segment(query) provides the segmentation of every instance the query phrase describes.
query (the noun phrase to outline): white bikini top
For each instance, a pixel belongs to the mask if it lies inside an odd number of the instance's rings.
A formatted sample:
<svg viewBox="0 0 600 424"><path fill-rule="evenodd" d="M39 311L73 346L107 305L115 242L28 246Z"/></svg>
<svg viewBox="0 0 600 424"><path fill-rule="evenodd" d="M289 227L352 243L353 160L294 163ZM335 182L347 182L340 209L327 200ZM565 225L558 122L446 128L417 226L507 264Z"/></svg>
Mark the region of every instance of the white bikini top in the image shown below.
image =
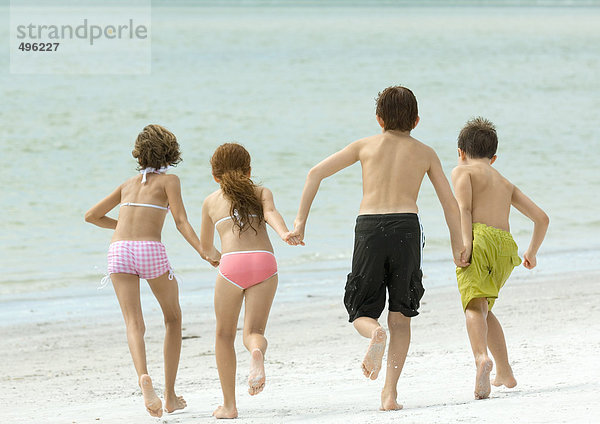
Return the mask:
<svg viewBox="0 0 600 424"><path fill-rule="evenodd" d="M169 168L170 170L171 166L166 166L168 167L163 167L158 169L150 167L144 169L139 172L143 174L143 175L141 183L144 184L146 181L147 177L147 173L155 173L159 174L166 173Z"/></svg>
<svg viewBox="0 0 600 424"><path fill-rule="evenodd" d="M151 204L139 203L130 202L126 202L119 205L120 207L125 206L133 206L148 207L169 211L169 206L165 207Z"/></svg>
<svg viewBox="0 0 600 424"><path fill-rule="evenodd" d="M215 222L215 227L220 223L224 221L232 218L231 216L227 216L223 218L222 218ZM237 210L234 210L234 216L237 221L243 226L243 224L240 219L239 214ZM252 214L250 214L249 217L258 217L258 215Z"/></svg>
<svg viewBox="0 0 600 424"><path fill-rule="evenodd" d="M161 174L166 173L167 170L171 168L171 166L166 166L168 167L163 167L159 169L154 168L150 167L144 169L139 172L143 174L141 183L144 184L147 178L147 173L154 173ZM130 206L149 207L167 211L169 210L169 207L160 206L151 204L139 203L130 202L126 202L121 204L120 203L120 207L125 206Z"/></svg>

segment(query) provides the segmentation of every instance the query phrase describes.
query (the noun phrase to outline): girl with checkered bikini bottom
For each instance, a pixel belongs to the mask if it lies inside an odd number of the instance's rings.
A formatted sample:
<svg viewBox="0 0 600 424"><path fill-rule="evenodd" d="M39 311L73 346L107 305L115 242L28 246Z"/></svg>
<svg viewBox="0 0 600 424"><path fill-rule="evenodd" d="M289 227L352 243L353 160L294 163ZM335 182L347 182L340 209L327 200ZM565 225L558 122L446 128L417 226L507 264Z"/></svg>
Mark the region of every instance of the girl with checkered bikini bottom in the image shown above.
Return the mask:
<svg viewBox="0 0 600 424"><path fill-rule="evenodd" d="M227 143L218 147L211 158L213 178L221 187L205 199L202 210L201 243L207 259L212 263L219 262L219 272L215 286L216 342L215 353L224 401L212 414L217 418L236 418L238 414L235 396L236 357L234 345L239 314L243 301L245 305L243 340L245 346L251 354L251 363L248 381L250 395L256 395L263 390L265 383L264 356L267 348L267 341L264 334L270 309L278 283L277 266L272 246L267 233L266 224L270 225L284 241L290 235L284 221L274 205L273 196L269 189L254 184L250 178L250 156L244 147L235 143ZM215 228L220 235L222 254L213 245ZM289 244L300 244L296 238L290 238Z"/></svg>
<svg viewBox="0 0 600 424"><path fill-rule="evenodd" d="M132 356L147 411L153 416L160 417L163 412L163 404L154 391L147 367L144 338L145 328L140 301L139 278L147 280L162 309L166 329L164 345L165 376L164 409L168 413L185 407L187 402L181 397L176 395L174 387L181 350L181 313L178 294L178 285L167 257L165 248L161 241L161 234L166 214L170 211L178 229L195 250L202 255L199 239L188 221L181 195L179 178L172 174L167 175L165 170L181 161L178 142L173 134L159 125L147 125L138 136L132 154L137 159L141 174L128 179L86 213L86 221L114 231L108 254L108 275L103 282L112 281L126 324L129 349ZM120 204L118 221L105 215Z"/></svg>

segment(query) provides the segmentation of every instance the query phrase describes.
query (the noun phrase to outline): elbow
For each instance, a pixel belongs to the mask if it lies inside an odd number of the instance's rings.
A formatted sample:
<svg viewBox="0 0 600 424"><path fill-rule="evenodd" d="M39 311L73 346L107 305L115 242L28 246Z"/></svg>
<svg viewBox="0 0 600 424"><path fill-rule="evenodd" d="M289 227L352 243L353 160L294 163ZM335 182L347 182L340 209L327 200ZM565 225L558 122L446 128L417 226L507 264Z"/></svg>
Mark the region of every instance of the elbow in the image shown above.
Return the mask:
<svg viewBox="0 0 600 424"><path fill-rule="evenodd" d="M544 227L548 227L549 225L549 218L547 214L543 212L542 212L540 216L537 221L538 224L544 226Z"/></svg>
<svg viewBox="0 0 600 424"><path fill-rule="evenodd" d="M177 230L181 232L184 228L187 223L188 223L187 219L177 218L174 219Z"/></svg>
<svg viewBox="0 0 600 424"><path fill-rule="evenodd" d="M85 222L92 223L95 221L96 221L96 217L89 211L85 213L84 218Z"/></svg>
<svg viewBox="0 0 600 424"><path fill-rule="evenodd" d="M307 181L314 181L318 183L324 178L321 174L318 168L319 167L312 167L308 173L307 177Z"/></svg>

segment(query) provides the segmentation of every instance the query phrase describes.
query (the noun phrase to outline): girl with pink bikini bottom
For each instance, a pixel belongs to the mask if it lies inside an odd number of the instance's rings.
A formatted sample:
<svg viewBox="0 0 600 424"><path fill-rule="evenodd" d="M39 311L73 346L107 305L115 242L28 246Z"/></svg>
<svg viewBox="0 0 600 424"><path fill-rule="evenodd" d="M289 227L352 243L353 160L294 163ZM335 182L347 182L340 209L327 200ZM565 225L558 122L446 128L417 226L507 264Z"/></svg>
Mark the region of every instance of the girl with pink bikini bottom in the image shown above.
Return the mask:
<svg viewBox="0 0 600 424"><path fill-rule="evenodd" d="M284 241L288 236L289 232L283 219L275 207L271 191L265 187L255 185L251 179L250 155L243 146L235 143L228 143L218 146L211 159L213 177L221 187L205 199L202 209L201 244L205 259L214 264L219 262L219 273L216 280L214 301L217 327L215 353L224 401L212 414L217 418L237 418L235 391L236 359L234 344L239 314L244 301L245 311L243 331L243 343L251 354L251 365L248 381L250 395L256 395L263 390L265 383L264 358L267 347L267 341L264 335L269 313L278 283L277 266L272 246L267 233L266 224L270 225ZM222 254L214 246L214 229L220 234ZM290 238L289 244L300 244L296 238Z"/></svg>
<svg viewBox="0 0 600 424"><path fill-rule="evenodd" d="M178 286L160 238L165 217L170 210L177 227L186 240L202 255L199 239L189 223L182 200L180 183L177 176L164 174L168 168L181 161L178 142L173 134L159 125L147 125L138 136L132 154L137 159L141 173L125 181L110 194L87 212L85 216L86 221L114 231L108 254L108 277L103 282L112 281L126 324L128 345L138 377L138 383L142 390L147 411L153 416L160 417L163 412L163 404L154 391L147 367L144 338L145 328L140 301L139 278L146 279L159 303L163 312L166 329L164 345L164 367L165 373L164 408L167 413L186 407L186 401L175 394L174 386L179 362L182 336ZM120 205L118 220L106 216L116 205Z"/></svg>

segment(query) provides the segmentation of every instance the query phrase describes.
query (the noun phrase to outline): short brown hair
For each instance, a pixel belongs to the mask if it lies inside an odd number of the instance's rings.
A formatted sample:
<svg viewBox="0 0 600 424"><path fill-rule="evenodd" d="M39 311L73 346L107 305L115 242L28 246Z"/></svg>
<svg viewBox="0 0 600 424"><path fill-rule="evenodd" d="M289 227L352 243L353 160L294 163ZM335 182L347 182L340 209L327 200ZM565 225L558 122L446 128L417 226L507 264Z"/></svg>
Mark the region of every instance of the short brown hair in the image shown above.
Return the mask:
<svg viewBox="0 0 600 424"><path fill-rule="evenodd" d="M473 158L491 158L496 154L498 143L496 128L492 122L482 117L476 117L467 122L461 131L458 137L458 148L464 151L467 156Z"/></svg>
<svg viewBox="0 0 600 424"><path fill-rule="evenodd" d="M388 130L411 131L415 126L418 115L418 108L416 98L411 90L402 86L391 86L378 93L376 100L376 115L380 117L384 123L384 130Z"/></svg>
<svg viewBox="0 0 600 424"><path fill-rule="evenodd" d="M177 140L174 134L162 126L154 124L149 124L138 135L132 153L133 157L137 159L139 164L139 169L144 169L150 167L157 169L171 165L173 166L181 162L181 154Z"/></svg>

